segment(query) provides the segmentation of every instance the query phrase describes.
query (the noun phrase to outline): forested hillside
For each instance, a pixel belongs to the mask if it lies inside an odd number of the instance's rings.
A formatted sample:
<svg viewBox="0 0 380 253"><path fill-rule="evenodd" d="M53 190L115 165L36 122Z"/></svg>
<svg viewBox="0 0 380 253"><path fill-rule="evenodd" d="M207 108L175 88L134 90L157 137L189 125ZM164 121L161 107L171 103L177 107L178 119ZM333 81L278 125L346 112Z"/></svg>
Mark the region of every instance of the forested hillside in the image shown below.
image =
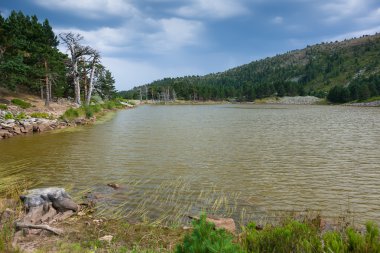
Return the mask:
<svg viewBox="0 0 380 253"><path fill-rule="evenodd" d="M218 100L235 99L239 101L252 101L258 98L273 96L280 96L312 95L320 97L328 97L331 102L345 102L353 100L364 100L380 94L380 34L337 42L322 43L300 50L296 50L272 57L256 61L219 73L215 73L202 76L190 76L175 78L167 78L159 80L145 86L137 87L132 90L120 93L126 98L139 98L141 92L141 97L151 99L169 99L176 98L188 100Z"/></svg>
<svg viewBox="0 0 380 253"><path fill-rule="evenodd" d="M100 53L88 46L82 44L83 37L78 34L67 33L58 35L62 42L66 47L70 55L66 55L58 50L58 46L60 41L47 20L40 22L36 16L27 16L22 13L13 11L6 19L0 15L0 87L17 92L26 92L39 95L45 99L47 106L53 98L66 97L75 97L75 102L81 105L81 101L88 103L91 98L91 94L95 93L104 98L111 98L115 93L114 80L110 71L103 66L100 61Z"/></svg>

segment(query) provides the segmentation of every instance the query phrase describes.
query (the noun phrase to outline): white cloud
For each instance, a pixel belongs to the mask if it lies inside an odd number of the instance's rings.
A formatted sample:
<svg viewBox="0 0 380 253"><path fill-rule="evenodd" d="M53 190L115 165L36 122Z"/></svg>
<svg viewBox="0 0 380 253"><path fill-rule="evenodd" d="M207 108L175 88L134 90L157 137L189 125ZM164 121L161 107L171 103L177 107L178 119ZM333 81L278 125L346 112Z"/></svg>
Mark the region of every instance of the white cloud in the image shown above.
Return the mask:
<svg viewBox="0 0 380 253"><path fill-rule="evenodd" d="M202 39L201 35L204 28L201 22L176 18L153 20L155 19L136 19L132 21L128 22L121 26L116 28L108 27L103 27L92 30L84 30L76 28L61 28L55 29L56 34L64 32L80 33L84 38L83 44L87 44L101 52L101 54L106 56L113 55L120 53L126 54L131 53L156 54L162 54L172 52L176 52L187 46L199 44Z"/></svg>
<svg viewBox="0 0 380 253"><path fill-rule="evenodd" d="M272 20L271 20L273 24L283 24L284 20L283 17L279 16L274 17Z"/></svg>
<svg viewBox="0 0 380 253"><path fill-rule="evenodd" d="M331 23L335 23L345 18L360 16L363 12L367 12L370 7L372 0L330 0L320 6L321 10L326 13L329 17L324 21L329 24Z"/></svg>
<svg viewBox="0 0 380 253"><path fill-rule="evenodd" d="M200 35L203 30L203 26L201 22L197 21L186 20L177 18L172 18L168 19L162 19L157 21L158 31L151 34L146 34L144 37L145 42L145 46L155 52L173 51L185 46L190 45L198 44L200 39Z"/></svg>
<svg viewBox="0 0 380 253"><path fill-rule="evenodd" d="M378 8L372 11L367 15L365 17L361 17L356 20L359 24L365 25L372 24L380 24L380 8Z"/></svg>
<svg viewBox="0 0 380 253"><path fill-rule="evenodd" d="M186 17L194 17L215 18L227 18L247 14L248 12L247 8L245 8L241 1L235 0L192 0L189 4L179 8L174 12L178 15Z"/></svg>
<svg viewBox="0 0 380 253"><path fill-rule="evenodd" d="M65 10L84 18L93 18L98 19L108 15L115 16L119 16L126 17L138 15L139 13L138 9L128 0L61 0L57 1L45 0L34 0L35 3L39 5L48 9L57 10Z"/></svg>

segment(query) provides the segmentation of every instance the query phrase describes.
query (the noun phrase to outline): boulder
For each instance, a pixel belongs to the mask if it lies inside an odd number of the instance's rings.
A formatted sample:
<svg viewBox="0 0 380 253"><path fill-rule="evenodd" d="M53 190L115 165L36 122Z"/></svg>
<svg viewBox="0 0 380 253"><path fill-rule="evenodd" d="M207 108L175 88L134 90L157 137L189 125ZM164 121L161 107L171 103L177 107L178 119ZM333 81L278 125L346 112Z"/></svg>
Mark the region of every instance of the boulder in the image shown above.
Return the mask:
<svg viewBox="0 0 380 253"><path fill-rule="evenodd" d="M210 216L209 215L206 219L206 221L215 224L215 228L218 229L224 229L229 232L235 234L236 230L236 226L234 220L231 218L222 218ZM199 217L195 216L189 216L190 220L191 219L199 220Z"/></svg>
<svg viewBox="0 0 380 253"><path fill-rule="evenodd" d="M65 191L63 188L51 187L49 188L40 188L34 189L27 191L26 195L21 195L20 198L23 202L25 207L29 210L30 208L40 206L52 201L49 200L48 194L54 197L55 198L63 197L67 198L71 198Z"/></svg>
<svg viewBox="0 0 380 253"><path fill-rule="evenodd" d="M78 205L70 198L63 196L57 196L52 194L48 194L48 199L52 202L52 206L59 212L65 212L69 210L76 212L78 211Z"/></svg>

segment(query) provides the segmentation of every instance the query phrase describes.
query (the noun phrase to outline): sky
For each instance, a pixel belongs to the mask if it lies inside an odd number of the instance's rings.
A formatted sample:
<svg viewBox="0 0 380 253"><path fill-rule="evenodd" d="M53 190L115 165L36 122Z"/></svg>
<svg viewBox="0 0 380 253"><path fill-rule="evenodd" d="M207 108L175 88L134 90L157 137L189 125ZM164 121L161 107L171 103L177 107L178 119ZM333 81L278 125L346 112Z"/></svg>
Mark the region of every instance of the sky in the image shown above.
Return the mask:
<svg viewBox="0 0 380 253"><path fill-rule="evenodd" d="M345 39L380 32L380 0L375 0L0 0L0 14L6 17L13 10L20 10L28 15L36 15L42 21L47 17L56 34L64 32L80 33L84 38L83 44L88 45L100 51L103 63L112 73L115 78L117 90L127 90L162 78L192 75L204 75L209 73L220 72L256 60L319 43ZM64 47L60 45L60 50L66 52Z"/></svg>

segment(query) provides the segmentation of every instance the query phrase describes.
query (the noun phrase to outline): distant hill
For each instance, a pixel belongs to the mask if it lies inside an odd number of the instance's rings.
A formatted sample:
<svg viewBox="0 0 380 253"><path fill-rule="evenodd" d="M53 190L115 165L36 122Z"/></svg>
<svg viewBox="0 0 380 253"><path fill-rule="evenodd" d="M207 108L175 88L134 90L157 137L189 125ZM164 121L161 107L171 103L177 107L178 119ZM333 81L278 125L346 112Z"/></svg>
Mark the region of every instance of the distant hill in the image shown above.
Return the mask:
<svg viewBox="0 0 380 253"><path fill-rule="evenodd" d="M327 97L334 102L345 102L353 100L363 100L380 95L380 34L379 34L341 41L322 43L279 55L259 60L218 73L214 73L203 76L189 76L174 78L167 78L153 82L142 87L136 87L129 91L120 92L126 98L139 98L141 91L143 98L147 95L149 99L168 99L174 97L187 100L218 100L233 99L241 101L249 101L270 96L282 96L311 95L321 97Z"/></svg>

